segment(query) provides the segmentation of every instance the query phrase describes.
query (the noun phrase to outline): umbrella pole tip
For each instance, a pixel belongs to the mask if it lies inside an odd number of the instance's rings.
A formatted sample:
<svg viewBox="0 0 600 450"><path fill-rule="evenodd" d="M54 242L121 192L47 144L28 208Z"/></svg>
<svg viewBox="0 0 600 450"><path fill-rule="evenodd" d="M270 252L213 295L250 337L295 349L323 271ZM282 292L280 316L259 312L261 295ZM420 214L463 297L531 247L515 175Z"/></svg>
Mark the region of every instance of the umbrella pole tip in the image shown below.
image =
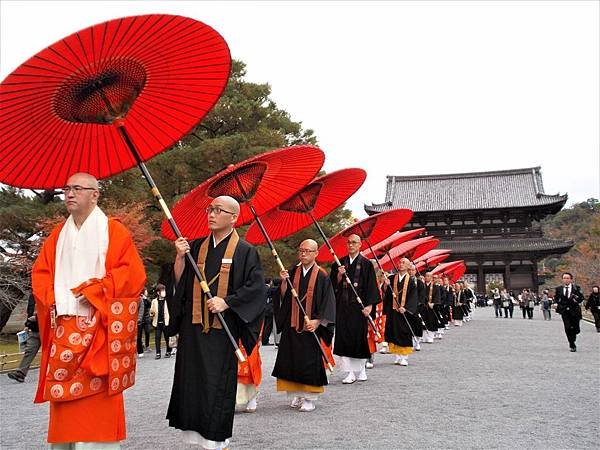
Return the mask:
<svg viewBox="0 0 600 450"><path fill-rule="evenodd" d="M240 363L244 363L246 360L241 351L241 349L237 348L239 349L235 350L235 353Z"/></svg>

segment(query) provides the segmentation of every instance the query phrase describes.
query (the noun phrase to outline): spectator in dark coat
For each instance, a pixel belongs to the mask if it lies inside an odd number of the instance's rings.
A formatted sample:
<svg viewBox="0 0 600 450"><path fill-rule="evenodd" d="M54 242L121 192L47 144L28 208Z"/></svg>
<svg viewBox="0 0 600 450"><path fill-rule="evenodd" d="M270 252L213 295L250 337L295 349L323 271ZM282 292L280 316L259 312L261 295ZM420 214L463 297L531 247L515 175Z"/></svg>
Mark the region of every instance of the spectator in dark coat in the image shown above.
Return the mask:
<svg viewBox="0 0 600 450"><path fill-rule="evenodd" d="M593 286L592 291L585 305L585 309L590 311L594 317L596 329L600 334L600 292L599 294L600 287L596 285L597 286Z"/></svg>
<svg viewBox="0 0 600 450"><path fill-rule="evenodd" d="M37 319L37 314L35 310L35 301L33 295L31 294L28 300L27 313L27 319L24 325L25 326L24 331L28 331L28 336L26 341L24 354L18 368L8 373L7 376L12 379L20 383L24 382L25 378L32 363L39 349L41 344Z"/></svg>

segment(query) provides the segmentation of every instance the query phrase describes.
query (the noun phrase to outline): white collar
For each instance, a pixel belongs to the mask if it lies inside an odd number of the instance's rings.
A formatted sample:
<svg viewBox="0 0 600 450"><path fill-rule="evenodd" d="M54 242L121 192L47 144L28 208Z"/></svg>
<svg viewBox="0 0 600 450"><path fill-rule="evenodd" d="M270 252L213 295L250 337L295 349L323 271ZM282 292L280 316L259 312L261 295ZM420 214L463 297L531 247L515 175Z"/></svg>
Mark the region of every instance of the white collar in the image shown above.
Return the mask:
<svg viewBox="0 0 600 450"><path fill-rule="evenodd" d="M350 265L353 264L353 263L360 254L360 252L356 254L355 257L350 257L352 256L348 255L349 259L349 263Z"/></svg>
<svg viewBox="0 0 600 450"><path fill-rule="evenodd" d="M215 237L213 233L211 233L212 238L213 248L216 248L217 245L228 237L233 233L234 229L232 229L228 234L219 241L219 243L217 243Z"/></svg>
<svg viewBox="0 0 600 450"><path fill-rule="evenodd" d="M308 268L306 268L302 265L303 276L307 276L305 275L314 267L315 263L313 261L313 264Z"/></svg>

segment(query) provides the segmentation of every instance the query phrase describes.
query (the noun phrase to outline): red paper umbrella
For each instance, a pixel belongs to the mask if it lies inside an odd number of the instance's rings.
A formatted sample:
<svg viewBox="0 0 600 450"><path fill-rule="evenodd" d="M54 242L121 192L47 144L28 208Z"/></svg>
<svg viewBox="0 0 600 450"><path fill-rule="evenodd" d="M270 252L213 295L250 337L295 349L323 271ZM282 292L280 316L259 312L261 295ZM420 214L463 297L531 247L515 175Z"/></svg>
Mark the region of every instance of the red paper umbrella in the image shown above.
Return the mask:
<svg viewBox="0 0 600 450"><path fill-rule="evenodd" d="M420 259L425 257L426 255L420 257L418 262L414 262L416 270L420 272L425 269L430 269L439 263L447 259L451 254L446 253L444 254L440 254L424 259Z"/></svg>
<svg viewBox="0 0 600 450"><path fill-rule="evenodd" d="M466 266L463 262L462 264L448 271L447 274L450 278L451 282L455 283L457 281L463 276L466 271Z"/></svg>
<svg viewBox="0 0 600 450"><path fill-rule="evenodd" d="M368 247L378 243L403 227L411 219L413 214L411 210L407 209L395 209L373 215L353 224L335 235L329 241L334 252L340 257L347 255L347 237L353 234L360 236L362 240L361 251ZM317 257L318 261L329 262L333 261L333 256L328 246L324 244L319 250Z"/></svg>
<svg viewBox="0 0 600 450"><path fill-rule="evenodd" d="M413 260L433 249L439 244L439 240L432 237L434 236L427 236L425 237L416 239L400 244L389 251L387 255L388 257L382 265L383 269L387 271L394 269L397 269L397 261L400 259L405 257L411 260Z"/></svg>
<svg viewBox="0 0 600 450"><path fill-rule="evenodd" d="M417 263L413 263L415 264L415 269L418 271L416 272L420 272L427 267L427 263L425 261L421 261Z"/></svg>
<svg viewBox="0 0 600 450"><path fill-rule="evenodd" d="M402 243L408 241L421 234L426 228L417 228L417 229L401 232L397 232L377 244L373 245L374 254L369 248L365 249L362 253L364 257L371 259L375 257L381 258L393 248Z"/></svg>
<svg viewBox="0 0 600 450"><path fill-rule="evenodd" d="M148 159L175 143L203 118L219 98L227 83L231 64L229 50L223 38L209 26L189 18L169 15L144 15L113 20L83 30L61 40L34 56L14 71L2 82L0 92L0 182L27 188L49 188L62 187L74 172L87 172L99 178L117 174L137 164L176 235L180 234L168 208L144 163ZM216 313L240 361L245 360L221 313ZM203 277L189 253L185 257L192 265L196 277L203 281Z"/></svg>
<svg viewBox="0 0 600 450"><path fill-rule="evenodd" d="M342 204L360 188L366 179L366 173L363 169L349 168L330 173L315 179L280 205L261 216L261 220L271 239L276 240L281 239L314 223L334 210ZM257 224L255 223L250 226L244 238L254 244L261 244L265 242L265 238Z"/></svg>
<svg viewBox="0 0 600 450"><path fill-rule="evenodd" d="M461 265L463 263L462 259L457 261L453 261L445 263L439 264L436 268L432 270L432 274L444 274L448 272L448 271Z"/></svg>
<svg viewBox="0 0 600 450"><path fill-rule="evenodd" d="M414 263L415 263L428 260L436 256L441 255L446 255L452 253L452 251L448 249L434 249L419 257L414 259Z"/></svg>
<svg viewBox="0 0 600 450"><path fill-rule="evenodd" d="M231 64L228 46L222 37L210 27L196 20L179 16L157 14L122 18L99 24L70 35L38 53L11 73L0 86L0 182L25 188L54 188L64 186L69 176L76 172L87 172L101 179L119 173L153 157L178 141L204 117L220 97L227 83Z"/></svg>
<svg viewBox="0 0 600 450"><path fill-rule="evenodd" d="M267 152L226 168L197 187L178 202L173 209L173 215L183 235L190 240L209 235L205 210L214 198L223 195L229 195L240 202L241 208L237 226L247 223L269 210L287 198L308 183L322 167L324 160L324 154L319 148L312 146L297 146ZM162 234L169 239L177 238L165 220L162 225Z"/></svg>

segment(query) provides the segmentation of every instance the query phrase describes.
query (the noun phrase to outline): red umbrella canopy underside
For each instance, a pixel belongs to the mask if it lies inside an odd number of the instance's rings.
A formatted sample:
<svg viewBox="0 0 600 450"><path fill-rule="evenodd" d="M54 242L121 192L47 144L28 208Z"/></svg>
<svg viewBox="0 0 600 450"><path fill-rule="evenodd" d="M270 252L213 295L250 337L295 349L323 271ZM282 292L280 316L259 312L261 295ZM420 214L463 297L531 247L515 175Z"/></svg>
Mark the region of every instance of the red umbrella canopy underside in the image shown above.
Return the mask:
<svg viewBox="0 0 600 450"><path fill-rule="evenodd" d="M444 263L439 264L436 268L432 270L433 275L434 274L444 274L448 271L461 265L463 263L462 259L457 261L452 261Z"/></svg>
<svg viewBox="0 0 600 450"><path fill-rule="evenodd" d="M415 263L423 261L426 261L436 256L440 255L444 255L452 253L452 250L446 249L434 249L419 257L414 260Z"/></svg>
<svg viewBox="0 0 600 450"><path fill-rule="evenodd" d="M382 268L387 271L394 269L394 265L390 259L391 258L397 267L399 264L399 260L405 257L412 260L426 253L439 245L439 240L432 237L434 236L427 236L425 237L416 239L400 244L389 251L388 256L382 257L381 262Z"/></svg>
<svg viewBox="0 0 600 450"><path fill-rule="evenodd" d="M373 246L373 249L377 257L380 258L384 256L386 251L387 252L393 248L404 242L406 242L414 238L424 232L426 228L417 228L417 229L401 232L397 232L393 234L379 243ZM372 259L373 257L373 252L368 248L361 253L367 258Z"/></svg>
<svg viewBox="0 0 600 450"><path fill-rule="evenodd" d="M462 264L456 267L451 269L447 272L446 271L446 275L448 275L450 279L453 283L457 281L463 276L466 271L466 266L463 261L463 263Z"/></svg>
<svg viewBox="0 0 600 450"><path fill-rule="evenodd" d="M70 35L38 53L20 66L2 82L0 92L0 182L24 188L54 188L64 186L69 176L77 172L87 172L99 178L105 178L133 167L136 162L114 122L122 123L143 162L173 145L198 124L219 99L227 84L231 66L230 52L224 39L211 27L193 19L172 15L154 14L121 18L95 25Z"/></svg>
<svg viewBox="0 0 600 450"><path fill-rule="evenodd" d="M180 229L182 235L188 239L194 239L206 236L210 233L207 222L206 209L214 198L225 195L235 198L242 206L236 226L240 226L253 220L254 217L250 208L250 203L258 215L270 210L312 180L324 163L324 153L319 148L312 146L296 146L276 150L261 154L224 169L191 191L174 206L172 214ZM176 237L171 229L167 220L162 222L162 235L173 241Z"/></svg>
<svg viewBox="0 0 600 450"><path fill-rule="evenodd" d="M414 262L417 271L421 271L427 268L431 269L433 267L437 264L447 259L451 255L447 253L443 254L436 255L425 259L421 259L427 255L424 255L418 259L421 261Z"/></svg>
<svg viewBox="0 0 600 450"><path fill-rule="evenodd" d="M319 220L340 206L360 188L366 179L366 173L363 169L349 168L329 173L317 178L279 205L261 216L261 221L273 241L284 238L312 224L314 219ZM249 228L245 236L246 241L255 244L261 244L267 242L257 223L253 223Z"/></svg>
<svg viewBox="0 0 600 450"><path fill-rule="evenodd" d="M339 259L348 254L347 243L347 237L353 234L359 235L362 238L361 251L368 248L367 238L371 245L375 245L392 234L405 226L412 218L413 212L408 209L395 209L373 215L353 224L335 235L329 241ZM325 243L319 249L317 260L323 262L332 262L334 259L328 247Z"/></svg>

